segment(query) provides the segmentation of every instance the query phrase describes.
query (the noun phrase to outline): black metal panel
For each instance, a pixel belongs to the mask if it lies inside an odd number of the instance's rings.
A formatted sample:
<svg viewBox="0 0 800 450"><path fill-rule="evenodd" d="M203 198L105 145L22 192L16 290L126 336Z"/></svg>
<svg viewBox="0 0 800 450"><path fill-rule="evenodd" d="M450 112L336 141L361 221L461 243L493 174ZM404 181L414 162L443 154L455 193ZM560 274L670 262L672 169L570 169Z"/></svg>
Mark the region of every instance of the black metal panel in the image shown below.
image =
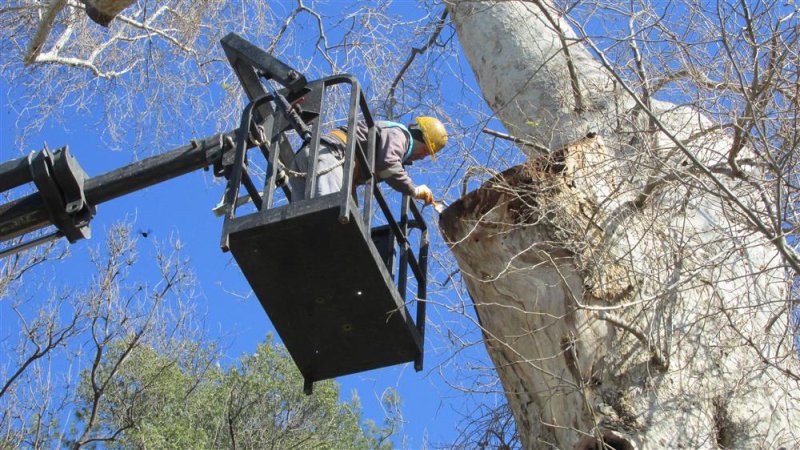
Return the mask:
<svg viewBox="0 0 800 450"><path fill-rule="evenodd" d="M68 240L73 243L81 239L89 238L91 234L88 225L94 214L94 208L86 204L84 200L83 185L85 174L78 164L72 160L65 146L54 154L44 149L33 156L30 161L30 168L33 180L43 200L48 213L49 219ZM65 203L65 192L69 195L69 203Z"/></svg>
<svg viewBox="0 0 800 450"><path fill-rule="evenodd" d="M293 92L297 92L303 89L307 83L305 76L261 49L234 33L230 33L220 40L222 45L232 64L236 70L244 65L259 69L269 74L270 78L273 79ZM259 96L266 92L253 92Z"/></svg>
<svg viewBox="0 0 800 450"><path fill-rule="evenodd" d="M358 211L344 224L338 220L342 194L331 195L237 218L229 222L230 249L240 267L303 375L310 382L415 360L422 353L422 341L408 312L402 302L380 255L364 233Z"/></svg>
<svg viewBox="0 0 800 450"><path fill-rule="evenodd" d="M374 244L390 275L392 277L396 252L395 249L395 245L396 241L393 232L389 226L382 226L371 229L371 237Z"/></svg>
<svg viewBox="0 0 800 450"><path fill-rule="evenodd" d="M224 51L247 96L251 101L269 94L261 81L257 71L270 73L270 78L287 87L289 101L293 101L300 95L304 94L307 81L304 76L259 48L234 33L229 33L220 41ZM278 139L278 145L280 149L280 160L285 165L289 165L293 156L292 148L285 136L280 135ZM256 122L260 122L275 112L270 104L264 103L257 108ZM279 133L289 124L280 120L274 125L275 133Z"/></svg>

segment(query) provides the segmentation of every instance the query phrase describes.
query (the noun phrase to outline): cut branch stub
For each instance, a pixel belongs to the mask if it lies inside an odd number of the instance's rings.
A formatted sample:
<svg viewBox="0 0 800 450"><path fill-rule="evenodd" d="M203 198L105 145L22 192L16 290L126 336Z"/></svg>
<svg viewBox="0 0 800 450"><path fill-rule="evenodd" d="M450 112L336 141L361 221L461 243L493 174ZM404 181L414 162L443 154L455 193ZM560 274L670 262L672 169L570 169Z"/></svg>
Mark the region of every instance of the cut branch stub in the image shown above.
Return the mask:
<svg viewBox="0 0 800 450"><path fill-rule="evenodd" d="M90 19L102 26L107 27L120 12L135 2L132 0L82 0L86 7L86 12Z"/></svg>
<svg viewBox="0 0 800 450"><path fill-rule="evenodd" d="M618 300L632 292L634 281L615 256L618 252L607 244L603 221L608 215L600 207L613 192L614 177L608 168L610 158L602 138L591 132L587 137L544 156L511 168L490 179L479 189L466 195L447 209L441 216L440 227L452 246L465 239L479 240L481 234L505 234L515 229L535 226L540 239L535 244L536 249L548 252L551 258L572 257L576 266L582 273L592 299L607 301Z"/></svg>
<svg viewBox="0 0 800 450"><path fill-rule="evenodd" d="M466 195L443 212L439 225L458 262L482 326L488 351L497 368L516 418L534 429L536 438L560 443L564 449L577 444L576 435L567 430L576 428L588 431L593 428L593 413L584 401L581 390L590 388L596 381L609 347L609 323L599 318L591 306L607 304L620 291L632 291L626 271L616 265L610 250L604 244L598 195L609 174L601 170L608 158L603 139L592 135L543 157L509 169L485 182L481 188Z"/></svg>

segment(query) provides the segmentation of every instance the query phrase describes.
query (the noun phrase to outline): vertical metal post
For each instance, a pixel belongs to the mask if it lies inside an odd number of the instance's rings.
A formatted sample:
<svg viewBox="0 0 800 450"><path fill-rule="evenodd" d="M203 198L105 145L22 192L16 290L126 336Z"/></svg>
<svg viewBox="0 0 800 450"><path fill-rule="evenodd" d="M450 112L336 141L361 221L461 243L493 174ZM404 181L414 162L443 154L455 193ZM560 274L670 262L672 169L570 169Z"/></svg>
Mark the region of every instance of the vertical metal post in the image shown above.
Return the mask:
<svg viewBox="0 0 800 450"><path fill-rule="evenodd" d="M278 143L279 139L271 140L263 145L267 150L267 164L268 172L265 178L265 183L263 191L264 195L263 199L264 203L262 212L272 207L276 186L275 179L277 175L278 168L276 162L280 161L277 155L279 148ZM264 134L269 140L272 135L275 121L275 117L271 115L264 121Z"/></svg>
<svg viewBox="0 0 800 450"><path fill-rule="evenodd" d="M377 188L377 181L375 175L375 150L377 136L376 135L377 131L373 123L368 132L367 149L367 155L368 167L361 171L368 175L364 192L364 204L363 217L365 225L365 232L369 235L371 229L372 215L372 202L374 194L372 190Z"/></svg>
<svg viewBox="0 0 800 450"><path fill-rule="evenodd" d="M410 199L410 195L404 194L401 203L401 219L399 225L402 237L400 240L399 272L398 277L398 290L404 303L407 297L408 256L408 249L409 245L408 236L408 211Z"/></svg>
<svg viewBox="0 0 800 450"><path fill-rule="evenodd" d="M227 230L228 222L234 218L236 205L241 184L244 161L247 149L247 135L250 128L252 112L259 100L256 100L247 105L243 111L239 129L236 132L236 145L233 165L231 170L231 174L226 187L225 198L225 217L223 226L223 230ZM227 233L223 233L220 246L223 251L229 251L229 237Z"/></svg>
<svg viewBox="0 0 800 450"><path fill-rule="evenodd" d="M305 192L304 199L310 199L315 197L317 172L317 161L319 157L319 148L322 120L322 113L324 110L326 85L323 83L319 106L320 115L314 120L311 141L304 144L309 146L307 168L306 173ZM302 199L291 199L294 201Z"/></svg>
<svg viewBox="0 0 800 450"><path fill-rule="evenodd" d="M421 371L423 367L425 334L425 330L427 297L427 272L429 245L428 234L427 228L421 230L421 240L419 256L419 268L423 278L417 280L418 286L417 298L416 325L422 345L420 352L415 359L415 371Z"/></svg>
<svg viewBox="0 0 800 450"><path fill-rule="evenodd" d="M342 188L344 193L342 203L340 207L339 223L348 223L350 219L350 198L354 181L353 174L355 163L356 129L357 123L358 103L360 96L360 85L353 77L349 81L351 88L350 102L348 108L347 135L347 139L343 172Z"/></svg>
<svg viewBox="0 0 800 450"><path fill-rule="evenodd" d="M247 155L245 155L245 159L243 163L242 170L242 183L245 187L247 191L250 196L252 202L260 212L261 208L262 210L263 203L261 195L252 180L247 170Z"/></svg>
<svg viewBox="0 0 800 450"><path fill-rule="evenodd" d="M270 169L270 172L266 181L264 203L265 201L264 211L265 211L273 207L275 192L277 188L275 181L278 173L278 166L280 162L280 157L279 153L280 149L280 143L277 141L271 143L269 152L268 165ZM290 194L286 194L290 201Z"/></svg>

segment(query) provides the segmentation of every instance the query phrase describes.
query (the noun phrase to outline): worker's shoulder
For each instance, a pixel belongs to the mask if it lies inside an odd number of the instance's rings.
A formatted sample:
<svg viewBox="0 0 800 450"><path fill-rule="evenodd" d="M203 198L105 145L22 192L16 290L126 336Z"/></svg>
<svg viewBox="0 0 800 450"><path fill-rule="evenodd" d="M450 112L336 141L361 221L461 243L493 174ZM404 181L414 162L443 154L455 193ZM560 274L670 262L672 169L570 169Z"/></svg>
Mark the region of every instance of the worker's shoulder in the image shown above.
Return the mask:
<svg viewBox="0 0 800 450"><path fill-rule="evenodd" d="M406 130L408 129L406 125L402 123L394 121L384 120L379 120L375 122L376 127L382 129L387 129Z"/></svg>
<svg viewBox="0 0 800 450"><path fill-rule="evenodd" d="M384 136L391 136L402 137L406 139L408 138L408 130L406 126L402 124L396 122L382 121L376 121L375 124L377 132Z"/></svg>

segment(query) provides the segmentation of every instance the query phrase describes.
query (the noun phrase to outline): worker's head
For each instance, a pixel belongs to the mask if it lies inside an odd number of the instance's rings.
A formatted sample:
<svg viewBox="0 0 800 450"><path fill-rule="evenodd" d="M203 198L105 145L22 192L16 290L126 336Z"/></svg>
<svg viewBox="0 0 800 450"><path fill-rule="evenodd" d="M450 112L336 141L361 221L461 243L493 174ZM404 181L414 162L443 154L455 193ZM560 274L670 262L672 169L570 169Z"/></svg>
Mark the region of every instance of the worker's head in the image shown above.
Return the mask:
<svg viewBox="0 0 800 450"><path fill-rule="evenodd" d="M410 159L412 161L422 159L427 156L435 157L435 154L441 150L447 143L448 139L446 130L444 126L437 118L424 116L415 117L415 123L409 125L409 129L414 140L414 145Z"/></svg>

